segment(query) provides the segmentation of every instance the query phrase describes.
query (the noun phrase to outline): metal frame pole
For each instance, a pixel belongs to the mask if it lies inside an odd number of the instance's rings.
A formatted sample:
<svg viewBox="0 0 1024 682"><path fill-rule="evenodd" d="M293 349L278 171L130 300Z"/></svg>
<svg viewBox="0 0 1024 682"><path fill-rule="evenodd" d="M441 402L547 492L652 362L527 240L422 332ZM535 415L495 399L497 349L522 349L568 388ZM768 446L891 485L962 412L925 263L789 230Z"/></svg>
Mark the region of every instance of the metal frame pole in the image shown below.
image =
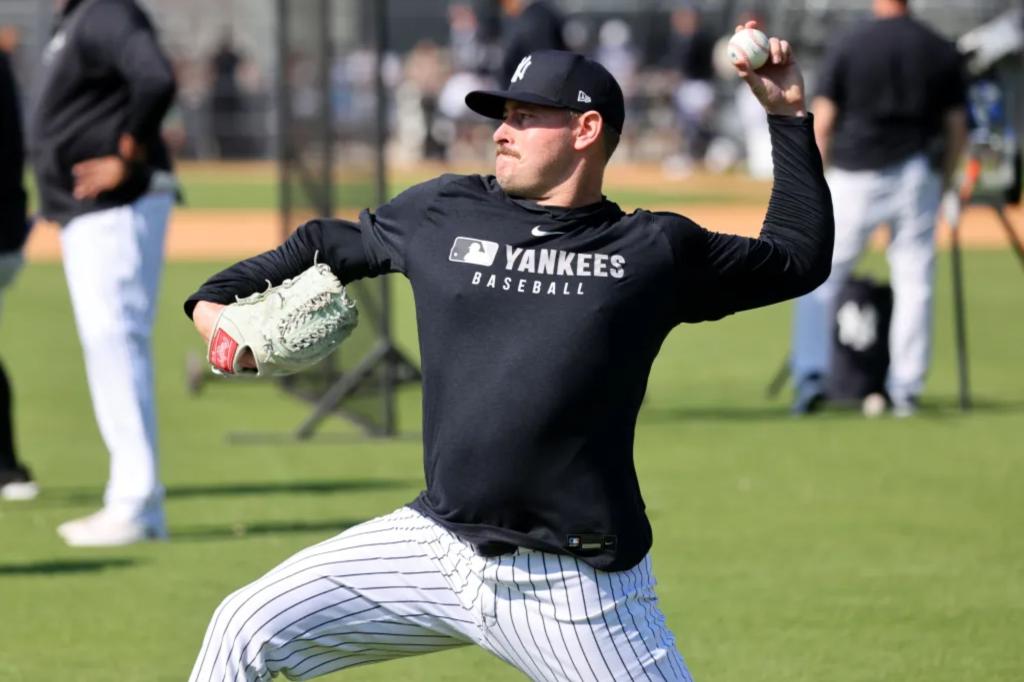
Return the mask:
<svg viewBox="0 0 1024 682"><path fill-rule="evenodd" d="M275 75L277 95L277 153L280 201L280 223L281 242L285 241L290 233L292 208L291 184L292 160L294 156L290 131L292 127L289 64L290 60L288 34L290 27L288 19L287 0L276 0L276 18L277 62Z"/></svg>
<svg viewBox="0 0 1024 682"><path fill-rule="evenodd" d="M955 338L957 359L959 405L962 411L970 410L970 396L966 328L966 314L964 300L964 291L960 242L959 236L960 228L959 219L950 225L951 235L951 258L953 285Z"/></svg>
<svg viewBox="0 0 1024 682"><path fill-rule="evenodd" d="M333 48L330 29L331 11L331 0L320 0L318 9L320 17L319 35L320 47L319 71L321 100L320 115L321 159L321 183L322 195L319 199L319 213L325 217L334 217L334 145L331 91L331 67L333 60Z"/></svg>
<svg viewBox="0 0 1024 682"><path fill-rule="evenodd" d="M387 133L387 91L383 77L384 63L388 41L387 28L387 0L369 0L372 14L375 63L376 116L374 133L375 139L375 197L377 206L383 204L388 199L386 155ZM383 403L383 430L386 435L395 435L397 431L397 417L394 403L396 390L397 376L395 361L390 357L386 357L382 368L381 391ZM389 278L384 276L380 281L381 309L379 325L380 336L388 348L392 347L391 326L391 290Z"/></svg>

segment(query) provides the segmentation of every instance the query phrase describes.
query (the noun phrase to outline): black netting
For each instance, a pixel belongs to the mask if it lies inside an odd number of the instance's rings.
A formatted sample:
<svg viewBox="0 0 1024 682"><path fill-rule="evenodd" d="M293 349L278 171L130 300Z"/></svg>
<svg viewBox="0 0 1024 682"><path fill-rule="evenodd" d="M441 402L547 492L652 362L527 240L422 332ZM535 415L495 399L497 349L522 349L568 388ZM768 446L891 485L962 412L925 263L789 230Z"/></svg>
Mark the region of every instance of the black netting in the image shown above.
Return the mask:
<svg viewBox="0 0 1024 682"><path fill-rule="evenodd" d="M282 217L286 232L312 216L331 216L354 219L361 209L381 204L386 198L383 146L386 137L381 67L386 24L383 4L364 0L278 0L279 52L279 155L282 177ZM336 414L350 418L374 433L394 433L394 389L398 383L417 378L417 373L391 346L387 284L380 279L353 283L348 287L360 308L360 325L335 355L314 369L283 381L284 388L312 402L314 412L299 433L309 435L324 416Z"/></svg>

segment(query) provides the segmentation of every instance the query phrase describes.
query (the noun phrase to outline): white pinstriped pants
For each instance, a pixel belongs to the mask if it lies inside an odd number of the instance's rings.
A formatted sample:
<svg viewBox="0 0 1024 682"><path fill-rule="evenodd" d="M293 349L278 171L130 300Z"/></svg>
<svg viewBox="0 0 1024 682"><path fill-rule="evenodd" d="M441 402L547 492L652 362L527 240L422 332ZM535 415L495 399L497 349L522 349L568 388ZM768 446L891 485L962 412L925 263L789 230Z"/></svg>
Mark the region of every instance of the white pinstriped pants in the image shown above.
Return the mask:
<svg viewBox="0 0 1024 682"><path fill-rule="evenodd" d="M405 508L354 527L333 538L303 550L262 577L227 597L215 611L190 678L192 682L262 681L278 675L295 680L309 679L348 667L476 643L535 680L692 680L657 603L649 555L633 569L619 572L601 572L572 557L524 549L490 559L477 555L472 546L416 511Z"/></svg>

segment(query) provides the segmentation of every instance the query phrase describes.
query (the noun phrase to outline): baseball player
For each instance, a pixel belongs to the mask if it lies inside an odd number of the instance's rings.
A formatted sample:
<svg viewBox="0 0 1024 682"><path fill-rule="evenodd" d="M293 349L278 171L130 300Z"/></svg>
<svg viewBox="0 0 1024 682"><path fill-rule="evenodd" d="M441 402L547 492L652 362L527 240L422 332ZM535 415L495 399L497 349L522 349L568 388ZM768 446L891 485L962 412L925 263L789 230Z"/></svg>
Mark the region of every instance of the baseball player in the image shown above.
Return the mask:
<svg viewBox="0 0 1024 682"><path fill-rule="evenodd" d="M538 50L522 60L506 91L474 91L465 98L470 109L502 121L495 131L495 176L445 175L412 188L355 222L321 219L305 224L280 247L215 274L184 306L207 338L223 304L299 273L320 254L343 282L398 271L409 277L414 289L422 352L425 491L409 505L306 549L225 599L213 616L191 675L192 681L308 679L354 665L476 644L536 680L690 680L689 673L657 604L650 554L652 535L633 464L633 431L651 366L666 335L679 323L706 321L801 294L826 278L832 241L831 206L804 101L801 75L786 42L772 38L772 63L756 73L740 70L770 113L776 160L776 185L759 239L713 233L674 213L624 212L602 195L603 172L625 122L622 90L604 67L571 52Z"/></svg>
<svg viewBox="0 0 1024 682"><path fill-rule="evenodd" d="M175 88L170 64L159 49L151 22L133 0L59 0L55 30L43 53L31 120L30 153L39 189L42 215L60 224L64 268L84 356L91 397L99 428L110 455L110 474L101 511L63 524L57 531L72 546L120 545L166 536L162 492L157 466L157 442L150 339L167 222L175 192L169 157L159 135L160 122L172 102Z"/></svg>
<svg viewBox="0 0 1024 682"><path fill-rule="evenodd" d="M23 173L24 153L17 90L7 54L0 45L0 307L2 307L4 290L15 278L23 263L21 248L27 235L26 224L26 196L23 186ZM12 394L6 372L0 363L0 499L21 500L33 499L38 493L38 486L27 468L18 461L15 449L12 420Z"/></svg>
<svg viewBox="0 0 1024 682"><path fill-rule="evenodd" d="M893 307L889 338L891 362L886 386L895 416L914 415L930 361L935 250L934 237L935 221L943 190L949 186L966 139L966 89L960 57L955 47L909 15L907 0L873 0L873 17L838 40L826 56L813 106L818 143L829 167L828 180L836 205L836 239L831 276L822 287L797 301L793 335L792 371L797 389L792 409L795 414L813 413L823 398L825 376L830 364L831 332L836 296L859 258L871 233L881 223L889 223L893 234L887 252L892 277Z"/></svg>

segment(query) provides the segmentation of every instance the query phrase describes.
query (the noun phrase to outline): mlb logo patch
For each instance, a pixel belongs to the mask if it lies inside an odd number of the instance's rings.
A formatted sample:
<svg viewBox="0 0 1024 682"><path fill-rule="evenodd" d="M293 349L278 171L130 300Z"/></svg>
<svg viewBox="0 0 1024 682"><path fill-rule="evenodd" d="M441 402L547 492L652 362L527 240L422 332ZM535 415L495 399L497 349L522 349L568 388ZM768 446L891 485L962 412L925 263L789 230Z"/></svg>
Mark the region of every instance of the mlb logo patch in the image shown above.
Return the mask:
<svg viewBox="0 0 1024 682"><path fill-rule="evenodd" d="M457 237L454 242L449 255L449 261L489 267L493 264L499 249L498 243L485 240L463 237Z"/></svg>

